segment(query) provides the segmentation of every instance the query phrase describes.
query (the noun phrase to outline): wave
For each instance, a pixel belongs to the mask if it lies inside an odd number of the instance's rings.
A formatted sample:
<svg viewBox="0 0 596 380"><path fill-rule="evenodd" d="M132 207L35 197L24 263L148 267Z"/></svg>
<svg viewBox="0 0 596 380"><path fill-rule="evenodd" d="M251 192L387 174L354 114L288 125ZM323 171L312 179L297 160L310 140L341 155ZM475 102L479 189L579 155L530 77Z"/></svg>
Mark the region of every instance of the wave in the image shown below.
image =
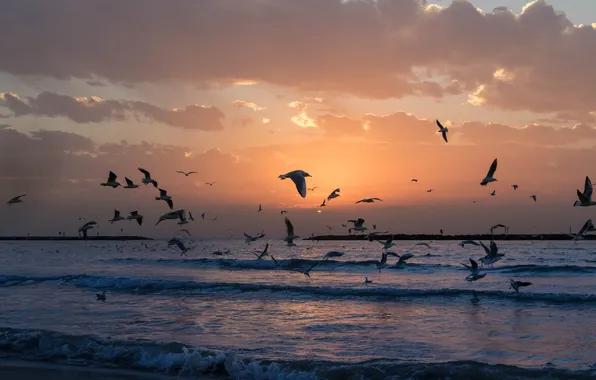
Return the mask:
<svg viewBox="0 0 596 380"><path fill-rule="evenodd" d="M317 297L386 299L405 299L472 296L473 290L469 289L446 288L440 289L419 289L376 287L357 288L324 286L305 286L262 283L205 282L191 281L167 280L151 278L139 278L81 275L45 277L0 276L0 287L24 286L46 282L57 282L61 285L67 285L98 290L105 290L143 294L155 293L187 296L194 293L237 291L244 292L261 292L303 294ZM596 295L590 294L544 293L537 293L525 292L518 294L511 291L485 290L475 290L479 297L510 300L517 302L574 303L596 303Z"/></svg>
<svg viewBox="0 0 596 380"><path fill-rule="evenodd" d="M483 379L492 380L514 378L519 380L540 379L581 380L595 378L596 370L592 369L573 371L555 368L551 364L541 368L528 369L504 365L493 365L471 361L462 361L438 363L405 363L398 360L382 358L360 363L348 363L317 361L275 361L247 357L231 352L195 348L178 342L160 342L143 340L127 341L117 340L90 335L73 335L53 331L0 328L0 353L23 359L68 364L128 369L174 375L184 378L189 378L203 375L238 380L353 380L358 379L367 380L404 379L416 380L429 379Z"/></svg>
<svg viewBox="0 0 596 380"><path fill-rule="evenodd" d="M222 258L218 259L203 258L195 259L178 259L160 258L156 259L146 258L115 258L105 260L110 262L172 265L186 267L213 267L240 270L274 270L278 269L293 270L301 268L307 268L316 263L319 268L336 269L342 269L374 267L378 260L345 261L331 260L297 259L278 259L277 263L268 259L257 260L229 259ZM547 275L559 273L572 274L596 274L596 266L564 265L542 265L532 264L504 265L500 263L492 267L482 267L482 271L517 274ZM408 263L400 267L390 266L385 269L390 270L407 268L415 271L448 270L467 271L461 264L435 263L431 264L421 263Z"/></svg>

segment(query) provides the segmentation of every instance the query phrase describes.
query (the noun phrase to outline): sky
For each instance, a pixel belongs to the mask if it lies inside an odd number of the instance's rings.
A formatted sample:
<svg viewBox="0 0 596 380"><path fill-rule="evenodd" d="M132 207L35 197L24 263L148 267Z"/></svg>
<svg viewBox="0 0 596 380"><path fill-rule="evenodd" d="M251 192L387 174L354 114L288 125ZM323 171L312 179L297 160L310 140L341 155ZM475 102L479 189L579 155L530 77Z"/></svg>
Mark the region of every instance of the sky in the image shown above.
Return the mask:
<svg viewBox="0 0 596 380"><path fill-rule="evenodd" d="M571 207L587 176L594 176L591 159L596 151L596 2L581 0L520 1L510 0L443 1L439 0L321 0L52 0L1 0L0 21L7 33L0 34L0 197L7 199L25 193L24 203L8 206L0 215L0 235L76 233L83 217L97 220L101 234L128 234L169 237L176 229L174 221L153 226L158 217L169 210L152 186L130 189L100 187L110 171L140 183L139 167L146 169L174 199L174 208L208 214L187 227L193 234L203 237L241 236L242 232L255 233L263 229L271 238L285 234L281 210L287 210L298 235L346 232L340 224L362 216L368 226L397 233L484 233L495 223L509 224L511 233L546 233L578 230L591 215L590 209ZM277 179L280 174L299 169L309 173L308 186L317 188L301 198L290 181ZM114 208L125 214L136 210L147 218L142 228L127 220L109 225ZM485 187L479 185L494 158L498 158L497 181ZM324 197L339 187L342 195L320 209ZM447 144L437 132L436 118L449 128ZM383 202L355 205L356 200L378 196ZM185 178L177 170L198 172Z"/></svg>

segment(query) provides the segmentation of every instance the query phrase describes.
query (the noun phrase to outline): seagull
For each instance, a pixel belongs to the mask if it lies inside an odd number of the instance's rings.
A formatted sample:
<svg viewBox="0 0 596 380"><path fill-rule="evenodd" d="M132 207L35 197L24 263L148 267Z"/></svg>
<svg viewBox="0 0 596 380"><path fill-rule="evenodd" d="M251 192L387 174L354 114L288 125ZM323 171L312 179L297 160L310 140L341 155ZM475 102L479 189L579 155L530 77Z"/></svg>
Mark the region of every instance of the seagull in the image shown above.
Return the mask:
<svg viewBox="0 0 596 380"><path fill-rule="evenodd" d="M380 243L383 244L383 249L386 250L394 246L393 240L394 240L392 235L388 240L384 242L379 240Z"/></svg>
<svg viewBox="0 0 596 380"><path fill-rule="evenodd" d="M192 174L196 174L198 172L193 171L187 172L181 171L177 171L177 173L179 173L183 174L187 177Z"/></svg>
<svg viewBox="0 0 596 380"><path fill-rule="evenodd" d="M441 133L443 138L446 143L448 142L447 136L448 128L446 128L438 121L440 120L436 120L436 124L437 124L439 128L438 132L440 132Z"/></svg>
<svg viewBox="0 0 596 380"><path fill-rule="evenodd" d="M479 246L481 245L477 242L472 240L465 240L458 243L459 246L464 247L465 247L466 244L470 244L472 245Z"/></svg>
<svg viewBox="0 0 596 380"><path fill-rule="evenodd" d="M423 242L419 242L415 244L414 247L415 248L417 246L427 246L425 247L430 248L432 247L428 244Z"/></svg>
<svg viewBox="0 0 596 380"><path fill-rule="evenodd" d="M212 251L212 255L221 256L225 254L227 254L231 251L228 249L226 249L222 251L218 249L219 250L217 250L213 252Z"/></svg>
<svg viewBox="0 0 596 380"><path fill-rule="evenodd" d="M264 237L266 235L261 231L262 232L255 236L248 235L247 233L244 233L246 243L249 244L252 242L256 241L259 239Z"/></svg>
<svg viewBox="0 0 596 380"><path fill-rule="evenodd" d="M519 288L524 287L526 287L532 285L532 283L530 282L519 281L515 281L512 279L510 279L510 285L509 289L513 289L519 296Z"/></svg>
<svg viewBox="0 0 596 380"><path fill-rule="evenodd" d="M174 245L176 245L181 251L181 256L183 255L187 256L187 252L191 249L186 247L185 247L184 243L179 238L175 237L175 238L170 239L168 243L168 247Z"/></svg>
<svg viewBox="0 0 596 380"><path fill-rule="evenodd" d="M354 203L357 203L355 204L362 203L374 203L376 201L382 201L382 199L378 198L364 198L366 199L362 199Z"/></svg>
<svg viewBox="0 0 596 380"><path fill-rule="evenodd" d="M349 229L349 232L354 231L363 231L367 230L367 228L363 226L365 220L361 218L356 219L358 220L349 220L346 222L353 223L354 227Z"/></svg>
<svg viewBox="0 0 596 380"><path fill-rule="evenodd" d="M300 194L302 198L306 197L307 190L305 177L312 177L308 173L302 170L295 170L284 174L279 175L278 178L283 180L289 177L293 181L299 194Z"/></svg>
<svg viewBox="0 0 596 380"><path fill-rule="evenodd" d="M382 252L382 255L381 260L376 262L376 265L379 272L380 273L382 269L386 267L387 265L387 261L388 253L386 252Z"/></svg>
<svg viewBox="0 0 596 380"><path fill-rule="evenodd" d="M292 224L286 215L285 219L286 231L286 236L284 240L287 244L287 246L293 246L297 245L292 241L298 238L300 237L294 234L294 228Z"/></svg>
<svg viewBox="0 0 596 380"><path fill-rule="evenodd" d="M94 228L97 224L98 223L94 221L91 221L87 222L82 226L78 229L79 236L80 236L82 232L84 238L87 239L87 231L90 229Z"/></svg>
<svg viewBox="0 0 596 380"><path fill-rule="evenodd" d="M269 245L269 243L267 243L263 251L261 252L252 252L257 258L257 260L261 260L264 256L268 256L269 255L267 251L268 251Z"/></svg>
<svg viewBox="0 0 596 380"><path fill-rule="evenodd" d="M207 212L204 212L201 214L201 217L204 221L206 213Z"/></svg>
<svg viewBox="0 0 596 380"><path fill-rule="evenodd" d="M484 250L485 250L486 256L480 259L483 265L488 265L493 266L494 263L501 260L502 257L504 257L504 254L499 254L498 252L498 248L495 242L493 241L490 242L490 248L485 245L480 241L480 243Z"/></svg>
<svg viewBox="0 0 596 380"><path fill-rule="evenodd" d="M164 200L168 205L170 209L173 209L173 203L172 199L168 194L167 196L167 191L162 189L159 189L160 195L157 197L155 197L155 200Z"/></svg>
<svg viewBox="0 0 596 380"><path fill-rule="evenodd" d="M125 218L129 221L134 220L136 220L140 227L142 225L144 217L142 215L138 214L138 211L131 211L127 217Z"/></svg>
<svg viewBox="0 0 596 380"><path fill-rule="evenodd" d="M207 182L204 184L211 186L212 186L218 181L215 181L211 182Z"/></svg>
<svg viewBox="0 0 596 380"><path fill-rule="evenodd" d="M326 205L326 199L324 199L324 200L320 206L318 207L325 207Z"/></svg>
<svg viewBox="0 0 596 380"><path fill-rule="evenodd" d="M471 272L471 275L478 275L480 272L480 270L477 262L471 258L469 258L470 264L470 265L463 263L460 264L464 266Z"/></svg>
<svg viewBox="0 0 596 380"><path fill-rule="evenodd" d="M20 203L24 202L22 201L24 200L20 199L28 194L24 194L17 196L10 199L7 203L10 207L13 204Z"/></svg>
<svg viewBox="0 0 596 380"><path fill-rule="evenodd" d="M271 255L270 256L271 258L274 262L276 266L276 267L280 267L281 264Z"/></svg>
<svg viewBox="0 0 596 380"><path fill-rule="evenodd" d="M179 230L175 233L177 234L183 232L187 233L189 235L187 236L192 236L190 232L186 229L183 228Z"/></svg>
<svg viewBox="0 0 596 380"><path fill-rule="evenodd" d="M151 177L150 172L147 171L147 170L140 168L137 169L144 174L144 178L142 179L142 183L146 185L152 183L156 189L157 187L158 189L158 183L154 180Z"/></svg>
<svg viewBox="0 0 596 380"><path fill-rule="evenodd" d="M258 212L261 212L262 211L262 207L260 203L258 209Z"/></svg>
<svg viewBox="0 0 596 380"><path fill-rule="evenodd" d="M490 194L490 196L495 196L496 194L496 190L493 190Z"/></svg>
<svg viewBox="0 0 596 380"><path fill-rule="evenodd" d="M284 215L282 214L287 213L287 211L286 210L282 210L280 213L280 215Z"/></svg>
<svg viewBox="0 0 596 380"><path fill-rule="evenodd" d="M313 191L319 187L314 186L316 187L309 188L306 190L310 191Z"/></svg>
<svg viewBox="0 0 596 380"><path fill-rule="evenodd" d="M318 263L315 263L307 269L305 270L299 269L297 269L295 270L301 273L310 278L310 273L312 269L318 265Z"/></svg>
<svg viewBox="0 0 596 380"><path fill-rule="evenodd" d="M428 188L427 193L429 193L433 191L432 187L431 189L429 189Z"/></svg>
<svg viewBox="0 0 596 380"><path fill-rule="evenodd" d="M577 188L577 196L579 200L575 202L573 206L578 207L586 207L596 205L596 202L592 201L592 195L593 189L592 184L589 177L587 175L585 179L584 189L583 193Z"/></svg>
<svg viewBox="0 0 596 380"><path fill-rule="evenodd" d="M412 181L410 182L418 182L418 179L414 178L410 180Z"/></svg>
<svg viewBox="0 0 596 380"><path fill-rule="evenodd" d="M495 158L490 167L485 178L481 181L480 185L485 187L488 183L492 182L497 181L497 179L493 177L497 168L498 163L497 158Z"/></svg>
<svg viewBox="0 0 596 380"><path fill-rule="evenodd" d="M515 190L517 190L519 186L517 184L514 184L510 186Z"/></svg>
<svg viewBox="0 0 596 380"><path fill-rule="evenodd" d="M327 201L331 201L330 200L338 197L342 195L340 194L340 188L336 188L327 198Z"/></svg>
<svg viewBox="0 0 596 380"><path fill-rule="evenodd" d="M324 255L323 260L326 260L330 258L336 257L340 257L344 255L346 253L339 251L329 251Z"/></svg>
<svg viewBox="0 0 596 380"><path fill-rule="evenodd" d="M590 231L594 230L594 226L592 222L592 219L588 219L577 234L569 234L569 236L573 238L574 241L580 240L584 239L585 234Z"/></svg>
<svg viewBox="0 0 596 380"><path fill-rule="evenodd" d="M107 292L104 291L103 290L101 294L96 294L96 299L97 301L101 301L105 302L106 301L106 297L105 293Z"/></svg>
<svg viewBox="0 0 596 380"><path fill-rule="evenodd" d="M192 221L193 221L195 220L191 212L191 210L188 210L189 215L189 219Z"/></svg>
<svg viewBox="0 0 596 380"><path fill-rule="evenodd" d="M118 210L114 210L114 216L110 221L109 219L110 224L121 220L125 220L125 218L121 216L120 215L120 211Z"/></svg>
<svg viewBox="0 0 596 380"><path fill-rule="evenodd" d="M181 210L172 211L162 215L156 224L157 225L163 221L166 220L171 220L180 219L180 222L184 222L186 219L185 212L183 209L179 209ZM181 223L184 224L186 223Z"/></svg>
<svg viewBox="0 0 596 380"><path fill-rule="evenodd" d="M537 198L536 195L531 195L530 198L531 198L536 202L537 199L535 198Z"/></svg>
<svg viewBox="0 0 596 380"><path fill-rule="evenodd" d="M368 277L365 277L365 279L364 283L367 284L373 283L373 281L368 279Z"/></svg>
<svg viewBox="0 0 596 380"><path fill-rule="evenodd" d="M122 185L120 183L116 181L117 177L117 176L114 172L110 171L109 174L109 176L106 182L102 183L101 182L101 186L105 186L115 188Z"/></svg>
<svg viewBox="0 0 596 380"><path fill-rule="evenodd" d="M134 182L128 178L126 177L125 176L126 186L123 186L123 188L130 189L138 188L140 186L135 184L134 183Z"/></svg>
<svg viewBox="0 0 596 380"><path fill-rule="evenodd" d="M407 253L400 256L401 255L393 254L395 255L399 258L395 265L394 266L396 267L401 266L401 265L406 263L406 261L414 256L412 253Z"/></svg>
<svg viewBox="0 0 596 380"><path fill-rule="evenodd" d="M373 230L376 230L377 226L376 224L373 224Z"/></svg>
<svg viewBox="0 0 596 380"><path fill-rule="evenodd" d="M328 225L324 225L330 230L332 230L332 227Z"/></svg>

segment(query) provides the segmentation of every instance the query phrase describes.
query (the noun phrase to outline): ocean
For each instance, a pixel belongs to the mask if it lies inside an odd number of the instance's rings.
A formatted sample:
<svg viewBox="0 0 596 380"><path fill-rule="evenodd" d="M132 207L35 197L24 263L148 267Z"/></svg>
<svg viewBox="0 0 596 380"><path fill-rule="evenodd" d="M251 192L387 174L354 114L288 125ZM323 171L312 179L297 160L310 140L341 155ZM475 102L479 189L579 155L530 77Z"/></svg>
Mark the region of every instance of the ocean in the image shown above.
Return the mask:
<svg viewBox="0 0 596 380"><path fill-rule="evenodd" d="M186 257L164 240L116 242L77 241L71 242L0 242L0 355L5 358L89 368L99 367L193 378L238 379L344 379L596 379L596 241L510 241L496 242L505 257L491 268L483 268L487 276L470 284L463 279L470 273L461 264L485 256L481 247L459 247L456 241L428 242L432 248L414 247L414 242L398 241L391 251L415 254L405 266L393 267L397 259L389 256L389 266L379 273L374 262L380 259L382 246L376 241L297 241L297 247L286 247L282 241L264 239L248 245L242 240L197 240L187 242L195 247ZM518 295L509 288L509 279L533 282ZM259 260L250 252L263 249L266 242L279 267L269 256ZM332 250L346 252L343 257L322 261L324 254ZM294 269L305 269L317 262L309 278ZM106 302L96 301L96 293L106 292ZM218 249L231 252L220 257L211 254ZM474 289L480 301L471 302ZM374 282L365 285L365 276Z"/></svg>

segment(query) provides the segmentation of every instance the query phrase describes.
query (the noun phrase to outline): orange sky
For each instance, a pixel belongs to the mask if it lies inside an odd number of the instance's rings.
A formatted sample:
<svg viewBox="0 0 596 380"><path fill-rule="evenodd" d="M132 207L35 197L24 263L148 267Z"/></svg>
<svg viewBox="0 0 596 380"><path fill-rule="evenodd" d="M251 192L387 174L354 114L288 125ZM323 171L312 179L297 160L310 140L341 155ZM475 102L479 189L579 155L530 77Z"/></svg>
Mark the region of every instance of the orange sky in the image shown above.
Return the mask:
<svg viewBox="0 0 596 380"><path fill-rule="evenodd" d="M0 47L7 57L0 62L0 112L5 126L0 129L0 196L7 198L27 192L26 201L0 215L1 234L52 233L57 230L75 231L83 215L104 221L102 232L116 232L121 228L105 224L116 207L124 213L137 209L150 220L141 230L125 224L127 232L167 236L175 226L153 228L154 220L169 209L154 199L155 189L107 189L99 186L110 170L139 182L138 166L146 168L173 197L176 207L221 216L212 223L200 221L191 228L204 236L227 236L247 228L284 234L279 211L286 208L303 225L301 235L327 232L325 223L339 228L345 220L360 217L396 232L481 232L492 223L508 223L519 232L558 232L581 226L591 211L571 207L586 175L596 177L589 157L594 157L595 137L596 30L584 16L591 10L556 2L474 1L446 2L397 1L223 0L217 2L107 1L100 12L84 1L73 7L67 0L57 0L48 8L43 1L30 1L45 11L32 15L26 3L7 3L12 9L0 16L11 36L0 37ZM302 200L290 182L278 180L277 176L299 168L312 174L307 184L318 188ZM485 188L478 185L494 158L499 158L498 181ZM340 187L343 195L317 213L317 207L333 189ZM449 144L443 141L433 120L439 119L449 128ZM27 216L41 212L56 222L50 227ZM353 204L365 196L383 198L378 204ZM34 16L41 30L28 30ZM175 170L198 171L186 178ZM260 202L266 212L254 216ZM87 33L71 35L78 26ZM203 183L218 180L212 188Z"/></svg>

